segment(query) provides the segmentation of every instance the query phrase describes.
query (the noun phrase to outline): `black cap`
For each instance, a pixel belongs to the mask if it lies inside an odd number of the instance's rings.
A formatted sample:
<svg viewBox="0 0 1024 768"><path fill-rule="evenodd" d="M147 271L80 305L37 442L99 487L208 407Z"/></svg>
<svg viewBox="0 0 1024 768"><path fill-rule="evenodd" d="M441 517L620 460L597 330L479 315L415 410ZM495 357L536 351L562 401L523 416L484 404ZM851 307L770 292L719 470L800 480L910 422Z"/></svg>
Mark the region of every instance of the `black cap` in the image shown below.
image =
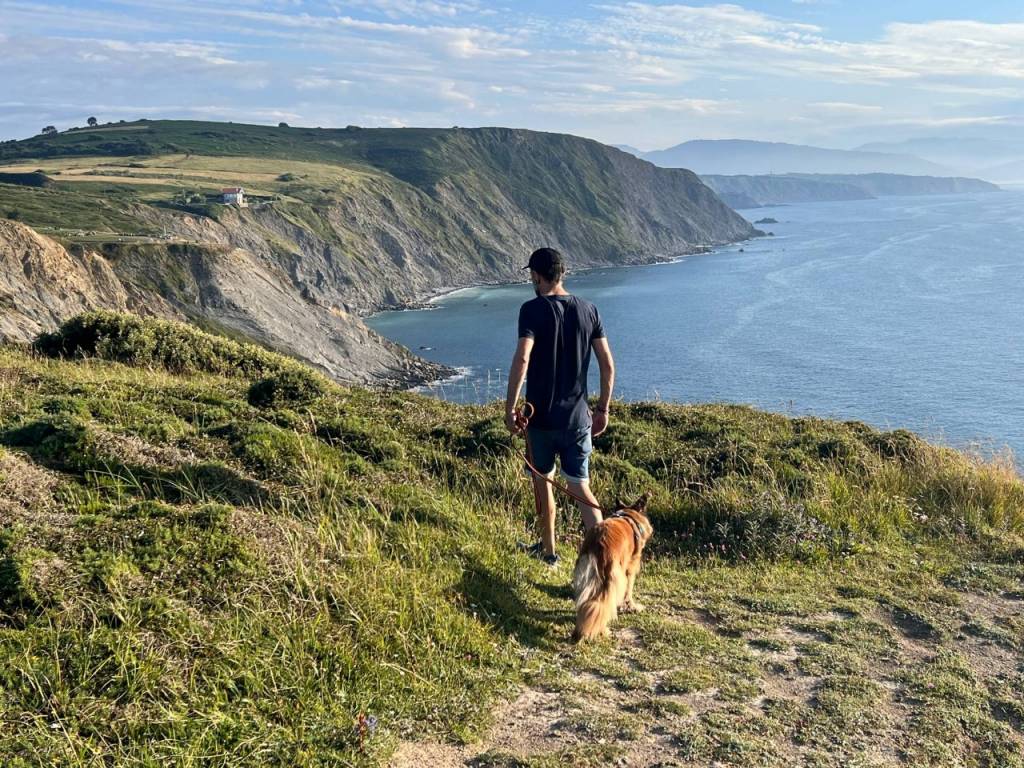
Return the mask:
<svg viewBox="0 0 1024 768"><path fill-rule="evenodd" d="M560 273L564 271L565 266L563 258L560 252L552 248L545 247L536 250L532 253L527 264L523 269L532 269L542 275L553 275L556 271Z"/></svg>

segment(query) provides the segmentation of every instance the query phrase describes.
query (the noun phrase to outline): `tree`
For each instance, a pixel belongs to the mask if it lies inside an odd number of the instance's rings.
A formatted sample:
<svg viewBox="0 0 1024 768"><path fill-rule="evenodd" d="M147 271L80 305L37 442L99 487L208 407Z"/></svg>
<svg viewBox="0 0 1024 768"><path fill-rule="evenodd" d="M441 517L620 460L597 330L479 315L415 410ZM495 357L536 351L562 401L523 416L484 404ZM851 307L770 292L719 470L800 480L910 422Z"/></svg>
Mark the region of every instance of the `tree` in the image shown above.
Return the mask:
<svg viewBox="0 0 1024 768"><path fill-rule="evenodd" d="M47 135L53 135L57 133L55 126L50 125L42 128L42 134Z"/></svg>
<svg viewBox="0 0 1024 768"><path fill-rule="evenodd" d="M95 117L88 117L87 122L88 126L93 127L95 127L98 123L97 118Z"/></svg>
<svg viewBox="0 0 1024 768"><path fill-rule="evenodd" d="M289 127L288 123L284 122L279 122L278 127L281 128L287 128Z"/></svg>

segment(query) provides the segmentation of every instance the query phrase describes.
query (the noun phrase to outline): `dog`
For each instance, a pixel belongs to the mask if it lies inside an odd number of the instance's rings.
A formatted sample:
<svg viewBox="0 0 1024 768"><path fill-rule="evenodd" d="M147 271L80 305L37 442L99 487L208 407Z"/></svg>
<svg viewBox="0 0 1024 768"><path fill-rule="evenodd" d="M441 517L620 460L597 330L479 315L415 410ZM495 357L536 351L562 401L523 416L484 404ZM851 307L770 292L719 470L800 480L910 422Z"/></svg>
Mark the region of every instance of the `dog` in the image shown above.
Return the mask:
<svg viewBox="0 0 1024 768"><path fill-rule="evenodd" d="M616 618L620 607L625 611L641 611L644 607L633 599L633 591L636 577L640 568L642 551L653 534L653 529L646 514L649 495L645 494L630 507L620 508L585 534L574 569L573 585L576 609L576 625L572 638L574 642L609 635L608 624Z"/></svg>

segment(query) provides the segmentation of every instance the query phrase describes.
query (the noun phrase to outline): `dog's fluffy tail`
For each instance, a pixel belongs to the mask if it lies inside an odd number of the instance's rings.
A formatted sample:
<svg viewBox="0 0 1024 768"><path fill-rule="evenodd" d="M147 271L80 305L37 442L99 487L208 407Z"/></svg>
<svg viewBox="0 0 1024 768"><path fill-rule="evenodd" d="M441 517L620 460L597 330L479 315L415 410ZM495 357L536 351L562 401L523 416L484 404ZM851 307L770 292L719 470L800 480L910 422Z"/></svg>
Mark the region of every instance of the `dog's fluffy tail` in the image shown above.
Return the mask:
<svg viewBox="0 0 1024 768"><path fill-rule="evenodd" d="M574 592L576 596L576 626L573 635L573 642L593 638L605 633L609 623L616 618L616 591L614 582L614 571L603 573L598 559L593 553L585 552L579 555L575 565L573 581Z"/></svg>

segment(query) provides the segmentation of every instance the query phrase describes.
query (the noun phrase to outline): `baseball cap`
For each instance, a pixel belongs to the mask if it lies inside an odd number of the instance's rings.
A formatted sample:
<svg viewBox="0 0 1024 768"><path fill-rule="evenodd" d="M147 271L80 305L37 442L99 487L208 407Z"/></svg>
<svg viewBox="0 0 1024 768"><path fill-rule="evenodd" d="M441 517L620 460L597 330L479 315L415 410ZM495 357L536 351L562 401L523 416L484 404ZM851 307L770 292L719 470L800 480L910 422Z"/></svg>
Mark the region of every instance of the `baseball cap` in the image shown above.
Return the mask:
<svg viewBox="0 0 1024 768"><path fill-rule="evenodd" d="M552 248L544 247L534 251L530 256L528 264L522 269L532 269L543 275L552 273L559 266L564 269L564 261L560 252Z"/></svg>

